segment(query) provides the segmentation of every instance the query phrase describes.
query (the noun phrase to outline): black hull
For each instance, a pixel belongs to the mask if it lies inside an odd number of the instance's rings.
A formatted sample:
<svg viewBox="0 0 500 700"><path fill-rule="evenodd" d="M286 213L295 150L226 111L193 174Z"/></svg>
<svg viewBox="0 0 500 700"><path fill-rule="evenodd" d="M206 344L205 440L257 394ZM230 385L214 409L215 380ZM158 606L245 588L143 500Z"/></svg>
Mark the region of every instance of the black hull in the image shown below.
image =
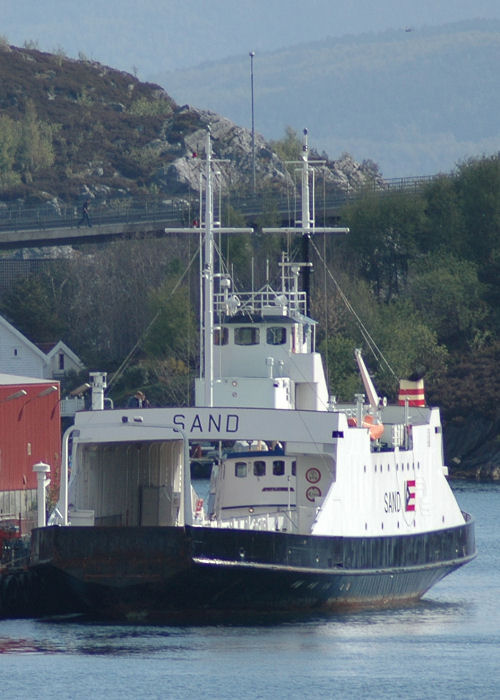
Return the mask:
<svg viewBox="0 0 500 700"><path fill-rule="evenodd" d="M122 620L171 621L241 613L272 613L394 606L417 599L442 578L475 557L474 524L469 520L464 525L421 535L367 538L302 536L283 533L245 531L199 527L154 527L120 528L52 527L33 530L31 568L46 581L45 590L51 590L41 614L80 612L96 617Z"/></svg>

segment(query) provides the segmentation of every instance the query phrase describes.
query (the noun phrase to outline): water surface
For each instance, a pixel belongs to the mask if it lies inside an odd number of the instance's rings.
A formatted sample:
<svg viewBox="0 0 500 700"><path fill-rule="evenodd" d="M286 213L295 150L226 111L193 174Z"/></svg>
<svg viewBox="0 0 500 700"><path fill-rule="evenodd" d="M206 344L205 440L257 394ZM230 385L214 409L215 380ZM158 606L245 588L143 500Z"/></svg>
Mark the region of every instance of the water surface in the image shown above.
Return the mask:
<svg viewBox="0 0 500 700"><path fill-rule="evenodd" d="M417 604L404 609L328 616L312 616L275 623L251 620L235 625L145 626L91 624L77 618L60 620L0 620L0 689L4 698L216 698L220 700L271 698L500 698L500 552L498 522L500 511L500 485L453 484L461 507L475 515L478 558L439 583Z"/></svg>

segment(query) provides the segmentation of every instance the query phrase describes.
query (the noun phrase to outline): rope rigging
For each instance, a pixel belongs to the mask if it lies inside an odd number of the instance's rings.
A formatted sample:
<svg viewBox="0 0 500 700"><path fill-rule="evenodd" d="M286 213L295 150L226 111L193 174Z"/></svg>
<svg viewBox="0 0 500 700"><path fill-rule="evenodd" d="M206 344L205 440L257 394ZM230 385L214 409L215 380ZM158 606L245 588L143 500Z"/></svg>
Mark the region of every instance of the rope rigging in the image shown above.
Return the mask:
<svg viewBox="0 0 500 700"><path fill-rule="evenodd" d="M108 388L112 386L123 373L135 353L142 344L154 325L156 321L164 309L159 309L155 314L135 344L125 358L117 370L108 382ZM197 257L200 250L198 246L185 269L170 293L170 297L173 296L183 281Z"/></svg>
<svg viewBox="0 0 500 700"><path fill-rule="evenodd" d="M311 244L328 275L349 312L353 315L357 322L361 335L377 361L383 363L397 381L398 377L371 335L354 308L344 293L339 284L328 267L325 259L314 242L313 237L311 237Z"/></svg>

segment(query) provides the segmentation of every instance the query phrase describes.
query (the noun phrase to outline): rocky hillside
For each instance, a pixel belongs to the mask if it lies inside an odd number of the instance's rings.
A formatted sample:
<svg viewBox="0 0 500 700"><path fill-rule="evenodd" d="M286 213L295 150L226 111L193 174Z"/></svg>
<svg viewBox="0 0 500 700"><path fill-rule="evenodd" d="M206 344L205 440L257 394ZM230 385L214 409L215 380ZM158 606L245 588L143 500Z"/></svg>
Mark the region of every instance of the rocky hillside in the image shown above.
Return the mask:
<svg viewBox="0 0 500 700"><path fill-rule="evenodd" d="M141 82L132 75L86 60L77 60L29 49L21 49L3 44L0 48L0 202L19 200L33 205L56 198L67 203L89 194L104 203L119 198L144 195L180 195L199 188L200 162L192 154L203 153L206 128L210 124L213 138L214 157L226 160L221 169L223 186L242 191L250 187L252 168L251 132L214 113L176 104L165 90L156 85ZM326 163L325 178L330 187L337 189L357 187L378 176L372 164L358 165L347 155L335 163ZM285 166L262 136L255 135L256 175L259 184L279 188L291 182Z"/></svg>

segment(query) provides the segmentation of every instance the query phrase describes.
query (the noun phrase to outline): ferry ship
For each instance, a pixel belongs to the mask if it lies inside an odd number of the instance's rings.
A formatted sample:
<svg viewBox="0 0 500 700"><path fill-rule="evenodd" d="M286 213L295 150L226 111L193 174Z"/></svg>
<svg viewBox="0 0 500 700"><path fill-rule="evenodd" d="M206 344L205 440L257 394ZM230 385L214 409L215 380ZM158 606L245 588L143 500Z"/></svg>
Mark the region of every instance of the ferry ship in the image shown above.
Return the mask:
<svg viewBox="0 0 500 700"><path fill-rule="evenodd" d="M378 396L359 350L354 352L366 392L355 396L352 404L338 404L329 394L321 358L315 347L316 324L309 314L306 292L298 282L309 263L282 257L280 283L245 293L234 290L231 278L214 259L214 235L235 231L214 223L212 187L213 168L210 132L206 135L204 216L200 218L202 303L200 331L202 350L201 373L195 384L194 407L104 409L105 374L93 373L92 410L79 412L64 435L60 502L48 525L33 530L30 568L45 582L52 612L81 612L102 618L135 621L173 620L216 615L322 611L399 605L417 600L445 576L475 557L474 520L461 510L446 479L439 408L427 407L422 387L402 384L398 402L392 406ZM305 131L302 158L302 220L291 230L307 238L316 234L345 234L347 229L316 227L309 200L311 165ZM211 443L216 454L208 498L202 499L191 483L189 464L195 445Z"/></svg>

